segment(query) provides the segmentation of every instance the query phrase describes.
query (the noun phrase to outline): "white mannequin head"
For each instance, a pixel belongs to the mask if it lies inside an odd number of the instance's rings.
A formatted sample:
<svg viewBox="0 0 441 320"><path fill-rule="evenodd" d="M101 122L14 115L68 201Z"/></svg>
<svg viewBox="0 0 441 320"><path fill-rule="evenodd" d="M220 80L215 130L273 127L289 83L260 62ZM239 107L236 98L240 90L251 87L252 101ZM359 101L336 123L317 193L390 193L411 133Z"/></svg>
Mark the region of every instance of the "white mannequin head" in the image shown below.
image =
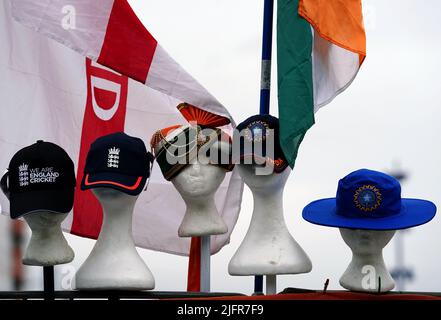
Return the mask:
<svg viewBox="0 0 441 320"><path fill-rule="evenodd" d="M138 290L153 289L155 285L155 281L151 272L136 250L132 234L132 219L134 207L138 196L129 195L120 191L109 188L97 188L91 189L103 207L103 224L99 236L91 253L76 274L76 285L77 289L93 290L98 289L123 290Z"/></svg>
<svg viewBox="0 0 441 320"><path fill-rule="evenodd" d="M340 279L340 284L345 288L352 291L364 292L386 292L392 290L395 285L394 281L389 272L384 262L382 251L384 247L388 244L395 234L394 230L387 231L365 230L359 230L340 228L340 232L343 239L350 248L352 252L352 260L344 273Z"/></svg>
<svg viewBox="0 0 441 320"><path fill-rule="evenodd" d="M273 173L269 175L259 175L255 165L238 164L239 172L245 183L252 190L254 202L253 214L249 228L243 241L229 263L228 270L231 275L268 275L305 273L311 271L312 265L309 258L290 233L285 223L283 208L283 189L292 170L288 167L282 173Z"/></svg>
<svg viewBox="0 0 441 320"><path fill-rule="evenodd" d="M214 195L225 177L226 171L218 166L207 164L201 164L199 161L195 160L184 169L175 177L171 181L180 194L184 199L184 201L214 196Z"/></svg>
<svg viewBox="0 0 441 320"><path fill-rule="evenodd" d="M267 175L262 174L258 174L259 166L255 165L247 164L238 164L239 172L245 183L251 190L253 194L262 192L266 193L270 190L279 190L283 189L292 170L288 166L284 171L280 173L274 173Z"/></svg>
<svg viewBox="0 0 441 320"><path fill-rule="evenodd" d="M38 211L28 214L23 217L29 226L32 232L31 238L25 254L23 258L23 263L27 265L45 266L49 266L67 263L71 262L74 258L74 252L67 242L61 230L61 224L68 214L57 213L44 211Z"/></svg>
<svg viewBox="0 0 441 320"><path fill-rule="evenodd" d="M351 249L354 254L361 255L366 255L379 254L383 249L390 241L393 237L395 233L395 230L383 231L354 229L340 228L340 233L344 241Z"/></svg>
<svg viewBox="0 0 441 320"><path fill-rule="evenodd" d="M182 197L186 205L186 212L177 234L181 237L202 236L219 234L223 234L228 231L228 227L220 216L214 202L214 197L217 190L225 177L226 173L225 169L215 165L209 164L201 164L197 159L187 166L176 176L171 181Z"/></svg>

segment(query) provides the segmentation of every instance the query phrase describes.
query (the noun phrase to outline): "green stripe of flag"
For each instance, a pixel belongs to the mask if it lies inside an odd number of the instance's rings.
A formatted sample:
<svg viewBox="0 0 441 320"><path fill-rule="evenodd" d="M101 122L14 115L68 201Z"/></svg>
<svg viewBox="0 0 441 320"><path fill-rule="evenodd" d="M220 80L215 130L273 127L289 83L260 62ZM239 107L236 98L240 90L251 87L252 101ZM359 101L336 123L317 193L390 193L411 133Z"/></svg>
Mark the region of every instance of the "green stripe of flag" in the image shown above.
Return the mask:
<svg viewBox="0 0 441 320"><path fill-rule="evenodd" d="M278 95L280 130L280 141L284 154L288 161L292 169L296 159L298 150L306 132L314 123L312 60L312 52L313 38L310 24L298 14L298 0L278 0L277 19L277 48L278 70Z"/></svg>

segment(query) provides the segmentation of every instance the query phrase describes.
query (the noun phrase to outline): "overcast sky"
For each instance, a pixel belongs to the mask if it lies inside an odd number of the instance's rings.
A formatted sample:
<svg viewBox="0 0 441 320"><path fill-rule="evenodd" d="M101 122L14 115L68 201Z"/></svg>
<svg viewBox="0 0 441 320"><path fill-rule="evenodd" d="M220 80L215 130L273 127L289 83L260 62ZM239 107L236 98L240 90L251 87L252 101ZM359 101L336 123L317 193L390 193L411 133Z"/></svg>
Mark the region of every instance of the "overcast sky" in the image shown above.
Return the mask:
<svg viewBox="0 0 441 320"><path fill-rule="evenodd" d="M288 287L322 288L326 278L330 279L330 289L342 289L337 282L351 259L350 251L343 242L337 229L316 226L301 220L302 207L315 199L334 196L338 180L353 170L364 168L387 171L396 163L409 173L409 179L403 185L403 196L428 199L441 205L441 110L440 106L441 86L438 76L440 69L441 3L436 0L417 1L413 0L363 0L368 46L367 58L356 79L348 89L316 115L316 124L309 131L301 146L296 166L287 183L284 196L285 218L290 231L312 260L313 270L310 274L282 276L278 278L278 290ZM136 1L130 3L144 24L169 53L227 107L237 123L258 112L260 80L260 64L263 0L152 0ZM441 221L436 216L432 222L409 231L404 236L406 266L414 270L415 278L405 289L414 291L441 291L441 278L438 273L441 266L441 252L440 247ZM227 271L228 263L246 233L252 214L252 195L246 187L244 194L241 214L229 245L212 258L212 290L251 293L253 289L253 277L230 277ZM139 249L156 278L156 290L186 290L187 258ZM79 267L89 253L95 242L68 235L68 240L75 249L76 257L71 266ZM276 66L274 60L271 111L272 115L277 115L276 86ZM394 265L394 240L385 249L385 262L391 269ZM58 272L69 272L69 266L57 267Z"/></svg>

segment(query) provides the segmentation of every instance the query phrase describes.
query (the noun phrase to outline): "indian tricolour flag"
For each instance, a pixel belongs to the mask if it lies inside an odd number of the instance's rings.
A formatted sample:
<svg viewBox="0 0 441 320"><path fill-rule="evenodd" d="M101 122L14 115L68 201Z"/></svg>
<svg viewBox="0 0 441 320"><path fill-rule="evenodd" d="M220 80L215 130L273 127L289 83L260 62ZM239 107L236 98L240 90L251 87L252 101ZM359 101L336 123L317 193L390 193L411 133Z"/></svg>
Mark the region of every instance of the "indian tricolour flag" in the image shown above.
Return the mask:
<svg viewBox="0 0 441 320"><path fill-rule="evenodd" d="M330 102L350 85L355 77L366 56L366 38L364 29L361 0L278 0L277 33L278 59L278 92L281 144L286 157L293 168L299 146L306 132L314 123L314 113Z"/></svg>
<svg viewBox="0 0 441 320"><path fill-rule="evenodd" d="M232 119L227 109L175 61L165 51L137 18L126 0L1 0L0 5L0 148L1 152L0 170L4 170L14 153L40 139L60 144L75 162L78 180L82 177L86 157L90 144L100 136L118 131L142 138L147 146L154 132L159 129L177 124L185 124L186 120L176 107L184 101L203 110ZM136 244L141 247L181 255L189 255L190 239L178 237L177 231L185 212L185 204L171 183L164 180L158 166L153 171L148 190L140 194L134 212L133 234ZM63 224L64 230L80 236L95 238L99 235L102 221L102 208L90 191L82 192L77 188L73 210ZM239 214L243 184L236 171L227 175L216 195L216 204L229 229L226 234L211 237L211 253L218 252L228 241ZM8 213L9 204L1 193L0 200L4 213ZM234 123L223 129L232 130Z"/></svg>

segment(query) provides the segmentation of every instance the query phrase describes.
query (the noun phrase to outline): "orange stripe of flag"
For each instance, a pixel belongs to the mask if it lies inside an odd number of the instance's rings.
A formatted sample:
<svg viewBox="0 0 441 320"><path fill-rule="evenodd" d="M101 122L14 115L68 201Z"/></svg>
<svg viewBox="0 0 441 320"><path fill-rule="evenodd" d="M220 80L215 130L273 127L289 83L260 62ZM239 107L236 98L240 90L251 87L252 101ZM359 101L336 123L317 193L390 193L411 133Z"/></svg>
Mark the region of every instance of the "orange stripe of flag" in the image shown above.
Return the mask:
<svg viewBox="0 0 441 320"><path fill-rule="evenodd" d="M359 54L360 64L361 65L366 56L366 36L364 27L361 0L300 0L298 11L301 16L306 19L323 38L345 49Z"/></svg>

